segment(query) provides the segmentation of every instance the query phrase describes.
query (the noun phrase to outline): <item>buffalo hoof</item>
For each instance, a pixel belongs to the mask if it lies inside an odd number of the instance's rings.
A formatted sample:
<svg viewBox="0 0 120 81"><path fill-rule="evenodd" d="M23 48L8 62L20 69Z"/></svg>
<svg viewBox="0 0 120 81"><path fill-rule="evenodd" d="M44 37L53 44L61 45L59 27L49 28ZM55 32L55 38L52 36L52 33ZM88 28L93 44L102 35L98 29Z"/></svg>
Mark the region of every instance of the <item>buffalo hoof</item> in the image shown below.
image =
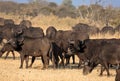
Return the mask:
<svg viewBox="0 0 120 81"><path fill-rule="evenodd" d="M44 70L47 69L43 67L41 70Z"/></svg>
<svg viewBox="0 0 120 81"><path fill-rule="evenodd" d="M32 66L28 66L28 68L32 68Z"/></svg>
<svg viewBox="0 0 120 81"><path fill-rule="evenodd" d="M23 69L23 67L19 67L19 69Z"/></svg>
<svg viewBox="0 0 120 81"><path fill-rule="evenodd" d="M110 77L110 74L108 74L107 77Z"/></svg>
<svg viewBox="0 0 120 81"><path fill-rule="evenodd" d="M102 77L104 75L101 74L98 76Z"/></svg>
<svg viewBox="0 0 120 81"><path fill-rule="evenodd" d="M15 58L12 59L15 60Z"/></svg>
<svg viewBox="0 0 120 81"><path fill-rule="evenodd" d="M28 69L28 66L25 68Z"/></svg>
<svg viewBox="0 0 120 81"><path fill-rule="evenodd" d="M7 58L8 57L3 58L6 60Z"/></svg>
<svg viewBox="0 0 120 81"><path fill-rule="evenodd" d="M75 62L72 63L75 64Z"/></svg>
<svg viewBox="0 0 120 81"><path fill-rule="evenodd" d="M66 63L65 66L66 66L70 63Z"/></svg>

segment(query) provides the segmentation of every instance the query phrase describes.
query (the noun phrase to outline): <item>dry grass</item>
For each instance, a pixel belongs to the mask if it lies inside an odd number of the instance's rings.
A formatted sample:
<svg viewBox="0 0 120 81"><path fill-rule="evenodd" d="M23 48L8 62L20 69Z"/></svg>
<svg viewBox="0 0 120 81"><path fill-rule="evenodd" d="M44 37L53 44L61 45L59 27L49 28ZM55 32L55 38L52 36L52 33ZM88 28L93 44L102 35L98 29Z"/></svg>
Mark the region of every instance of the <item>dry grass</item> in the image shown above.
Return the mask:
<svg viewBox="0 0 120 81"><path fill-rule="evenodd" d="M115 75L115 70L110 70L111 76L109 77L106 76L106 71L102 77L99 76L100 71L100 67L98 67L94 70L93 71L91 74L87 75L86 76L82 74L82 69L78 69L76 68L70 69L69 67L65 69L57 69L55 70L51 68L46 70L41 70L42 65L41 60L37 59L33 65L33 67L29 69L24 69L26 68L20 69L18 68L20 64L20 61L19 54L15 54L17 55L17 59L15 60L12 59L11 56L6 60L3 59L4 55L1 59L0 57L0 80L3 81L17 81L15 80L20 81L114 81ZM74 66L77 67L77 65ZM25 64L24 65L25 67Z"/></svg>
<svg viewBox="0 0 120 81"><path fill-rule="evenodd" d="M30 20L32 22L33 26L38 27L42 27L44 30L48 27L52 25L53 26L54 26L59 30L67 30L72 29L70 28L76 24L81 23L89 24L91 26L102 27L104 24L100 22L92 22L91 20L87 19L80 19L79 17L77 18L72 18L68 17L64 18L59 18L56 16L51 14L50 16L39 15L36 17L23 17L27 20ZM16 24L20 24L19 23L22 19L21 20L20 16L16 15L8 14L7 15L3 13L0 13L0 17L2 17L8 19L13 19L14 20ZM95 24L98 23L100 24Z"/></svg>
<svg viewBox="0 0 120 81"><path fill-rule="evenodd" d="M56 27L57 30L71 30L73 26L79 23L83 23L87 24L91 26L95 26L99 28L100 29L105 26L104 25L102 22L98 21L99 22L92 22L91 20L87 19L82 19L78 18L74 19L69 17L63 18L59 18L56 16L51 14L50 16L38 15L39 16L32 18L34 17L25 17L26 20L30 20L31 21L33 26L35 27L39 27L43 28L43 29L45 33L46 29L50 26L52 26ZM115 33L115 34L111 36L109 33L105 35L99 34L94 35L90 35L91 40L92 39L94 39L98 38L96 39L107 38L107 39L114 38L120 38L120 36L118 32ZM21 16L16 15L8 14L7 15L3 13L0 13L0 17L2 17L6 19L13 19L17 25L18 24L23 20L19 17Z"/></svg>
<svg viewBox="0 0 120 81"><path fill-rule="evenodd" d="M120 39L120 33L118 32L117 32L113 35L112 35L108 33L104 35L99 33L94 35L90 35L90 39L115 39L113 38L118 39Z"/></svg>

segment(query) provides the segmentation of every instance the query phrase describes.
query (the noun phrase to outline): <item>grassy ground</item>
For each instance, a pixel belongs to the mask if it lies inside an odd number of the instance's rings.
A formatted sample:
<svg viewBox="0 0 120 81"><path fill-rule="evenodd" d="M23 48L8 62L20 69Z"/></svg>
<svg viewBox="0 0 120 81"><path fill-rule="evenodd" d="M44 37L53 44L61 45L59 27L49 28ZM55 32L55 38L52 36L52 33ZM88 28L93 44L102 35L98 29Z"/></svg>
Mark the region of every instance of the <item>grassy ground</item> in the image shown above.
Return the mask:
<svg viewBox="0 0 120 81"><path fill-rule="evenodd" d="M110 70L111 76L109 77L106 76L106 72L104 72L104 74L101 78L99 75L100 71L100 67L98 67L94 70L93 71L91 74L86 75L86 76L82 74L82 69L77 69L77 64L73 66L69 66L65 69L57 69L55 70L51 68L46 70L41 70L42 66L41 60L38 58L33 65L33 67L29 69L24 69L26 68L20 69L19 68L20 63L19 54L16 53L17 57L16 60L14 60L10 57L13 57L10 55L8 59L5 60L3 55L2 59L1 57L0 60L0 80L3 81L114 81L115 77L115 70L112 69ZM25 67L25 64L24 65Z"/></svg>

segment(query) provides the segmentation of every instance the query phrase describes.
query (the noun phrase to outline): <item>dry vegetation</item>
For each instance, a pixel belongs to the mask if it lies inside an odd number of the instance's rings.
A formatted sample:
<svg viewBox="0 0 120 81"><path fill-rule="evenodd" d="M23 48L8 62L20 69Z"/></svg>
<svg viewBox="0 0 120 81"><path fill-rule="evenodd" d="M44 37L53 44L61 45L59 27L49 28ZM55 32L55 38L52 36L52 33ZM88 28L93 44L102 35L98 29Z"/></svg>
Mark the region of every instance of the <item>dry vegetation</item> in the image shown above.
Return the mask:
<svg viewBox="0 0 120 81"><path fill-rule="evenodd" d="M50 26L54 26L57 30L71 30L73 26L79 23L84 23L89 25L90 26L94 26L99 28L100 29L106 25L104 24L103 23L99 21L100 22L90 22L90 20L88 19L74 18L67 17L63 18L60 18L52 14L48 16L42 15L42 14L35 17L25 17L26 20L30 20L31 21L33 26L35 27L39 27L43 28L43 29L45 33L46 29ZM120 37L120 33L118 32L115 33L115 34L111 36L109 33L108 33L104 35L100 34L100 33L98 34L90 35L90 39L99 39L104 38L106 39L115 38L119 39ZM9 14L7 15L3 13L0 13L0 17L2 17L6 19L13 19L17 25L18 24L23 20L17 15L13 15Z"/></svg>
<svg viewBox="0 0 120 81"><path fill-rule="evenodd" d="M78 9L76 8L72 5L71 4L66 7L64 5L60 5L60 6L54 3L46 3L44 4L40 2L41 3L27 4L19 4L8 1L7 3L5 2L0 2L0 17L7 19L13 19L17 25L18 24L24 19L22 17L23 15L25 20L29 20L31 21L33 26L36 27L40 27L44 29L44 33L49 26L53 26L58 30L71 30L71 28L75 25L79 23L84 23L89 25L90 26L94 26L99 28L100 29L105 26L106 22L105 21L105 17L109 17L108 18L110 25L113 25L113 27L117 26L120 22L119 18L120 16L120 9L114 8L113 8L110 6L106 8L104 8L101 6L97 4L91 4L90 6L84 5L79 6ZM16 60L13 60L11 55L9 58L5 60L4 59L5 56L4 55L1 59L0 57L0 81L115 81L115 70L112 69L110 70L111 76L109 77L106 76L106 71L102 77L99 76L100 71L100 67L98 67L90 74L86 76L85 77L82 73L82 69L77 69L77 64L73 66L69 66L65 69L57 69L55 70L50 67L50 69L45 70L41 70L42 66L41 60L37 59L33 65L33 67L29 69L19 69L20 61L19 55L20 54L16 53L17 57ZM116 32L112 37L109 33L105 35L100 34L90 35L91 40L92 39L96 39L107 38L107 39L114 38L120 38L120 33ZM58 17L62 15L63 15L64 12L65 17ZM74 14L75 18L71 17L74 16L71 14ZM35 0L37 1L41 1L43 0ZM72 8L74 8L75 9L71 11ZM44 13L44 9L48 9L45 11ZM104 0L97 0L99 1L103 1ZM78 64L78 60L76 58L77 62ZM32 15L30 14L32 11ZM65 16L67 15L68 17ZM43 12L42 10L43 8ZM37 16L36 14L37 12Z"/></svg>
<svg viewBox="0 0 120 81"><path fill-rule="evenodd" d="M82 73L82 69L77 69L77 65L73 66L68 66L68 68L64 69L57 69L55 70L51 68L47 70L41 70L42 64L40 60L38 59L36 60L34 66L33 64L33 68L29 69L19 69L20 61L19 55L18 53L16 61L11 58L6 59L8 60L4 60L4 55L1 59L0 57L0 80L3 81L36 81L114 81L115 77L115 70L110 70L110 71L112 75L109 77L106 76L106 73L104 73L103 77L100 77L99 75L100 71L100 67L98 67L90 74L86 76L85 77ZM51 25L55 27L59 30L70 30L71 28L71 27L80 22L88 24L92 26L96 24L94 23L89 23L89 20L85 19L84 20L79 18L74 19L69 17L63 18L58 18L58 17L51 14L50 16L39 15L39 16L32 18L26 17L26 20L28 20L32 21L33 26L36 27L40 27L44 29L44 31L45 31L47 27L51 26ZM120 37L119 33L116 32L114 36L110 36L109 34L103 35L99 34L90 36L91 39L99 38L118 38ZM6 19L12 19L14 20L16 24L20 24L19 23L22 19L18 18L20 17L15 15L14 16L9 14L10 15L6 15L2 13L0 13L0 17L2 17ZM100 23L95 26L99 27L103 27L102 22L100 25ZM12 57L11 55L10 57Z"/></svg>
<svg viewBox="0 0 120 81"><path fill-rule="evenodd" d="M55 70L51 68L46 70L41 70L42 66L41 60L39 60L39 58L36 60L32 68L28 69L19 69L20 61L19 54L15 54L17 55L17 59L15 60L14 61L11 57L13 56L8 56L10 57L6 60L4 60L4 55L1 59L0 57L0 80L3 81L36 81L114 81L115 79L115 74L116 76L115 70L111 69L110 71L111 75L112 76L108 77L107 78L106 71L102 77L99 76L100 71L100 67L98 67L90 74L86 76L82 74L82 69L77 69L77 64L74 66L69 66L65 69L57 69ZM59 30L70 30L71 28L71 27L80 22L83 23L83 22L92 26L96 24L94 23L89 23L89 20L85 19L84 20L79 18L74 19L69 17L63 18L58 18L58 17L51 14L50 16L39 15L36 17L32 18L26 17L26 20L28 20L32 21L33 26L36 27L40 27L44 29L44 31L45 31L47 27L51 26L51 25L55 27ZM91 39L99 38L118 38L120 37L119 33L116 32L114 36L108 35L110 34L103 35L99 34L90 36ZM14 16L9 14L10 15L6 15L2 13L0 13L0 17L2 17L6 19L12 19L14 20L16 24L20 24L19 23L22 19L18 18L20 17L15 15ZM95 26L99 27L103 27L103 25L104 24L100 23ZM24 65L25 67L25 64Z"/></svg>
<svg viewBox="0 0 120 81"><path fill-rule="evenodd" d="M26 68L20 69L18 68L20 64L20 61L19 54L16 54L17 56L16 60L14 60L13 61L12 56L8 56L10 57L6 60L4 60L4 55L1 59L0 57L0 80L3 81L17 81L15 80L20 81L114 81L115 75L115 70L112 69L110 70L111 76L109 77L106 76L106 71L102 77L99 76L100 71L100 67L97 67L91 74L84 76L82 73L82 69L77 69L77 65L73 66L68 66L68 68L64 69L57 69L55 70L51 68L46 70L41 70L42 66L42 64L40 60L39 60L40 58L37 59L33 65L33 67L29 69L24 69Z"/></svg>

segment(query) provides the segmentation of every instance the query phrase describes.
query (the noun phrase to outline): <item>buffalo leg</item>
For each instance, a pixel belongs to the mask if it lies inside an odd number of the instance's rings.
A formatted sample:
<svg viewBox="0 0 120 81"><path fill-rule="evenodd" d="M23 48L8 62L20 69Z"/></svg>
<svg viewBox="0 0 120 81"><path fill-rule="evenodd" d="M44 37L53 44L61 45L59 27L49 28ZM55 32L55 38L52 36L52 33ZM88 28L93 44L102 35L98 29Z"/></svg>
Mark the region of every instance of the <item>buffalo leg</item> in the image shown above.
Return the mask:
<svg viewBox="0 0 120 81"><path fill-rule="evenodd" d="M107 76L110 76L109 69L109 64L105 63L105 68L107 72Z"/></svg>
<svg viewBox="0 0 120 81"><path fill-rule="evenodd" d="M15 56L14 51L11 51L13 55L13 59L15 60Z"/></svg>
<svg viewBox="0 0 120 81"><path fill-rule="evenodd" d="M54 69L56 68L56 60L54 55L52 55L52 61Z"/></svg>
<svg viewBox="0 0 120 81"><path fill-rule="evenodd" d="M82 64L82 60L79 59L78 68L80 68Z"/></svg>
<svg viewBox="0 0 120 81"><path fill-rule="evenodd" d="M107 73L107 76L110 76L109 69L109 67L107 63L104 63L102 67L101 65L101 71L100 75L103 75L103 73L106 69Z"/></svg>
<svg viewBox="0 0 120 81"><path fill-rule="evenodd" d="M11 51L7 51L5 58L5 60L8 56L10 52Z"/></svg>
<svg viewBox="0 0 120 81"><path fill-rule="evenodd" d="M75 64L75 55L72 55L73 64Z"/></svg>
<svg viewBox="0 0 120 81"><path fill-rule="evenodd" d="M44 63L43 64L43 69L47 69L48 67L48 59L47 54L46 52L43 56Z"/></svg>
<svg viewBox="0 0 120 81"><path fill-rule="evenodd" d="M32 58L31 63L29 67L33 67L32 66L35 60L35 57L33 55Z"/></svg>
<svg viewBox="0 0 120 81"><path fill-rule="evenodd" d="M68 57L66 57L66 64L64 65L68 65L70 60L70 56Z"/></svg>
<svg viewBox="0 0 120 81"><path fill-rule="evenodd" d="M60 64L62 64L64 67L64 58L62 54L60 56L61 61Z"/></svg>
<svg viewBox="0 0 120 81"><path fill-rule="evenodd" d="M102 65L101 68L100 76L102 76L104 71L105 71L105 69Z"/></svg>
<svg viewBox="0 0 120 81"><path fill-rule="evenodd" d="M29 56L25 56L26 64L26 68L28 68L28 66Z"/></svg>
<svg viewBox="0 0 120 81"><path fill-rule="evenodd" d="M19 68L22 69L23 68L24 58L25 58L23 54L20 55L21 59L21 64Z"/></svg>
<svg viewBox="0 0 120 81"><path fill-rule="evenodd" d="M44 60L42 55L41 58L42 62L44 65Z"/></svg>

